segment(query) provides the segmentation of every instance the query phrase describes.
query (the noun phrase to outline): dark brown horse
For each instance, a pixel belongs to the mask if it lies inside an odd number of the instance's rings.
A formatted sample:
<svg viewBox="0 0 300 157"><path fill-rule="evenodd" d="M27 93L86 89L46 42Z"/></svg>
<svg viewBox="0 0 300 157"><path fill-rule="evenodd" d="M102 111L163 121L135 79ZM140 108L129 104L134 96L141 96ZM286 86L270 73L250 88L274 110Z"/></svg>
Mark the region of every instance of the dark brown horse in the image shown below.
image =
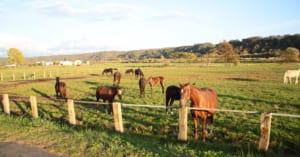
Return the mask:
<svg viewBox="0 0 300 157"><path fill-rule="evenodd" d="M101 100L102 98L103 102L104 102L108 101L109 105L109 112L110 114L114 113L112 111L112 104L114 101L115 96L116 94L119 98L119 100L122 100L122 89L119 87L109 87L99 86L96 90L96 98L98 102L100 98ZM107 107L105 110L106 114L107 112ZM98 106L97 104L97 108L98 110Z"/></svg>
<svg viewBox="0 0 300 157"><path fill-rule="evenodd" d="M66 83L62 82L60 82L60 77L56 77L55 90L57 99L58 97L65 98L66 98Z"/></svg>
<svg viewBox="0 0 300 157"><path fill-rule="evenodd" d="M168 86L166 90L166 112L168 115L168 109L170 106L170 110L171 112L169 113L173 114L172 109L172 107L174 100L180 100L181 96L181 89L179 87L172 85L170 86Z"/></svg>
<svg viewBox="0 0 300 157"><path fill-rule="evenodd" d="M164 77L160 76L156 77L152 77L150 76L147 81L148 81L151 88L151 96L152 94L152 87L158 84L160 84L162 88L162 93L164 93L164 79L165 81Z"/></svg>
<svg viewBox="0 0 300 157"><path fill-rule="evenodd" d="M140 96L141 98L144 97L145 97L145 89L147 82L147 80L143 77L141 77L139 81Z"/></svg>
<svg viewBox="0 0 300 157"><path fill-rule="evenodd" d="M113 81L113 85L115 86L119 86L121 78L121 73L117 71L116 73L115 71L113 78L114 76Z"/></svg>
<svg viewBox="0 0 300 157"><path fill-rule="evenodd" d="M217 97L217 93L212 89L208 88L199 88L192 86L189 83L185 84L180 84L181 92L180 106L185 106L188 99L192 100L191 101L191 107L200 108L208 108L208 110L196 110L192 109L191 112L193 118L194 128L194 135L195 139L198 139L198 118L202 118L202 132L203 140L204 142L207 134L208 134L206 128L207 124L209 124L213 122L213 117L215 113L215 110L209 110L212 109L216 109L218 105Z"/></svg>
<svg viewBox="0 0 300 157"><path fill-rule="evenodd" d="M134 69L128 69L125 71L125 75L133 75L134 71Z"/></svg>
<svg viewBox="0 0 300 157"><path fill-rule="evenodd" d="M102 71L102 75L106 74L107 77L109 73L111 76L113 74L113 70L117 70L117 68L107 68Z"/></svg>
<svg viewBox="0 0 300 157"><path fill-rule="evenodd" d="M135 71L135 76L137 80L139 77L141 77L139 78L144 77L144 75L141 69L139 68L137 69L135 69L134 73Z"/></svg>

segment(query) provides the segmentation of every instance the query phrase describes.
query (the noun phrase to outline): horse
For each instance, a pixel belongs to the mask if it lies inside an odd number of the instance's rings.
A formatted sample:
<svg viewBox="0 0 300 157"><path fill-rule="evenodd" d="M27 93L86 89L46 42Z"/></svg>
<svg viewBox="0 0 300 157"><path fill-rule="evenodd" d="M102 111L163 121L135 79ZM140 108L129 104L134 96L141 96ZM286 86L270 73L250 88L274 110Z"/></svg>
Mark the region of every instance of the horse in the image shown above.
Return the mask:
<svg viewBox="0 0 300 157"><path fill-rule="evenodd" d="M102 77L105 73L107 77L108 74L112 75L113 74L113 70L117 70L117 68L107 68L103 70L102 73Z"/></svg>
<svg viewBox="0 0 300 157"><path fill-rule="evenodd" d="M121 77L121 73L117 71L117 72L114 73L113 78L113 85L115 86L119 86Z"/></svg>
<svg viewBox="0 0 300 157"><path fill-rule="evenodd" d="M191 107L206 108L208 108L208 110L194 110L196 109L191 110L192 118L193 116L194 130L194 135L195 139L198 139L198 118L202 118L202 133L203 141L205 141L206 136L208 133L206 129L207 125L213 123L213 117L215 114L215 110L213 109L216 109L218 105L217 94L213 89L209 88L198 88L193 86L188 83L184 84L180 84L181 92L180 105L181 107L185 106L188 99L192 100L191 101Z"/></svg>
<svg viewBox="0 0 300 157"><path fill-rule="evenodd" d="M172 85L170 86L168 86L166 90L166 112L168 115L168 106L170 106L171 107L170 110L171 112L169 113L173 114L172 109L172 105L173 105L174 100L180 100L181 96L181 91L179 87Z"/></svg>
<svg viewBox="0 0 300 157"><path fill-rule="evenodd" d="M101 100L102 98L103 102L104 102L108 101L109 105L109 112L110 114L114 113L112 111L112 104L114 101L115 96L117 95L119 98L119 100L122 100L122 88L118 87L109 87L99 86L96 90L96 98L98 102L100 98ZM105 108L105 112L107 113L107 108ZM97 110L98 108L98 103L97 105Z"/></svg>
<svg viewBox="0 0 300 157"><path fill-rule="evenodd" d="M287 70L284 75L284 84L288 84L290 82L291 85L292 83L292 78L295 78L295 84L298 84L298 78L300 74L300 69L296 70Z"/></svg>
<svg viewBox="0 0 300 157"><path fill-rule="evenodd" d="M127 69L125 72L126 75L133 75L134 71L134 69Z"/></svg>
<svg viewBox="0 0 300 157"><path fill-rule="evenodd" d="M155 85L160 84L162 88L162 93L164 93L164 77L160 76L156 77L152 77L150 76L147 81L147 83L148 81L151 88L151 96L152 94L152 87Z"/></svg>
<svg viewBox="0 0 300 157"><path fill-rule="evenodd" d="M141 69L139 68L137 69L135 69L134 73L135 71L135 76L137 80L139 77L141 77L139 78L144 77L144 75Z"/></svg>
<svg viewBox="0 0 300 157"><path fill-rule="evenodd" d="M57 99L59 97L66 98L66 83L62 82L60 82L60 77L56 77L55 90Z"/></svg>
<svg viewBox="0 0 300 157"><path fill-rule="evenodd" d="M147 82L147 80L143 77L142 76L139 80L139 84L138 82L140 91L140 97L142 97L140 98L145 97L145 89Z"/></svg>

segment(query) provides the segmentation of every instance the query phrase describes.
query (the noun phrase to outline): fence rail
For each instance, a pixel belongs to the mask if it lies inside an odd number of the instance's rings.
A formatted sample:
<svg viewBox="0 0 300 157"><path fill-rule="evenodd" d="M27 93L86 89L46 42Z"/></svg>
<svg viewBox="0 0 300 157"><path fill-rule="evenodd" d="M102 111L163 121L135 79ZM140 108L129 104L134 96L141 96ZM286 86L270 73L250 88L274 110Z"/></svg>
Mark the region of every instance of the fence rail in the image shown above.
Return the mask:
<svg viewBox="0 0 300 157"><path fill-rule="evenodd" d="M229 109L213 109L205 108L183 107L168 107L160 105L133 104L124 104L117 102L112 104L115 127L115 131L123 133L124 132L122 114L122 107L135 107L158 108L163 109L170 108L174 108L178 109L178 128L179 126L178 140L185 141L187 140L187 129L188 131L187 123L188 119L187 114L188 116L188 110L201 110L205 111L212 110L219 112L245 113L246 114L261 114L261 123L260 127L261 129L259 145L259 149L267 151L269 146L271 126L271 120L272 116L279 116L295 118L300 118L300 115L289 114L279 113L271 113L256 111L231 110ZM20 97L24 102L24 100L30 102L32 111L33 118L38 118L38 112L37 97L35 96L26 96L14 95L2 94L2 103L5 114L10 114L10 98L16 100L20 100ZM57 99L54 97L38 97L40 101L41 100L50 100L55 101L66 102L68 107L69 123L76 126L76 115L74 107L74 103L81 104L107 105L110 103L105 103L89 101L85 101L69 99Z"/></svg>

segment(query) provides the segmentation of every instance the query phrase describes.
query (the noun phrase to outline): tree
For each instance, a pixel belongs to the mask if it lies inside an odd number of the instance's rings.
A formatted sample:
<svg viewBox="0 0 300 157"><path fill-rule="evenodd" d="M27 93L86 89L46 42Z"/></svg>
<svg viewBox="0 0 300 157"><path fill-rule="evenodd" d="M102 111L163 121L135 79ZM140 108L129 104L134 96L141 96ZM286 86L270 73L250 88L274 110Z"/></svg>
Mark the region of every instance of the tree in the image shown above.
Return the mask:
<svg viewBox="0 0 300 157"><path fill-rule="evenodd" d="M296 48L292 47L288 47L286 50L281 52L281 57L283 62L298 62L299 60L299 50Z"/></svg>
<svg viewBox="0 0 300 157"><path fill-rule="evenodd" d="M235 50L234 49L232 45L228 42L224 41L224 42L218 44L217 47L217 51L219 55L220 55L222 60L226 63L234 63L236 66L239 62L239 56Z"/></svg>
<svg viewBox="0 0 300 157"><path fill-rule="evenodd" d="M7 53L8 57L8 63L11 64L22 64L24 61L25 60L23 55L22 51L21 51L16 48L10 48Z"/></svg>

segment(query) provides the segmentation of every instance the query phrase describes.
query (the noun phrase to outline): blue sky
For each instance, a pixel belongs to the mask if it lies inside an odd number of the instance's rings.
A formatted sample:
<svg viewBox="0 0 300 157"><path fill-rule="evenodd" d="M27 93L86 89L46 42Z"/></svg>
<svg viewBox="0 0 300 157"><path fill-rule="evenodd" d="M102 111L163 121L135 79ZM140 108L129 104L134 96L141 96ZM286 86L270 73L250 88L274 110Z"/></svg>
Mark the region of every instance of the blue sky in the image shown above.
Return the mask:
<svg viewBox="0 0 300 157"><path fill-rule="evenodd" d="M215 44L225 40L240 39L256 36L266 37L272 35L280 35L300 33L300 0L84 0L0 0L0 57L6 57L8 48L13 47L20 49L26 57L45 55L50 55L69 54L111 50L128 50L169 47L187 45L192 45L198 43L210 42Z"/></svg>

